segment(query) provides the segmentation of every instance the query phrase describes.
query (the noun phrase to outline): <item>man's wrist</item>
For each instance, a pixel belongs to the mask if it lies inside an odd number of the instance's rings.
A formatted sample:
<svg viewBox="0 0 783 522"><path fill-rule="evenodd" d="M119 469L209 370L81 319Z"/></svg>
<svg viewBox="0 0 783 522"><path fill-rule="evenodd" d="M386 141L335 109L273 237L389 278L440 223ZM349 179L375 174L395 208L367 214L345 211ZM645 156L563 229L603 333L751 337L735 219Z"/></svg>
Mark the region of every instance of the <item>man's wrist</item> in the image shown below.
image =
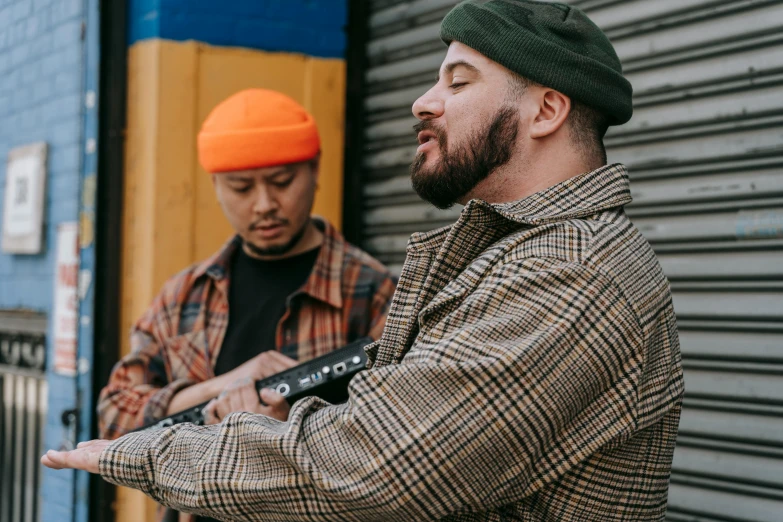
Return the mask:
<svg viewBox="0 0 783 522"><path fill-rule="evenodd" d="M150 465L150 461L148 457L151 453L159 434L147 431L128 434L113 441L102 451L98 459L99 473L104 479L113 484L138 489L151 496L153 478L153 470Z"/></svg>
<svg viewBox="0 0 783 522"><path fill-rule="evenodd" d="M212 385L209 392L212 392L214 397L216 397L229 385L240 377L237 368L214 378L209 381Z"/></svg>
<svg viewBox="0 0 783 522"><path fill-rule="evenodd" d="M178 392L174 394L168 402L166 415L172 415L188 408L212 399L218 396L223 388L221 379L225 376L219 376L208 380L197 383L185 388L181 388Z"/></svg>

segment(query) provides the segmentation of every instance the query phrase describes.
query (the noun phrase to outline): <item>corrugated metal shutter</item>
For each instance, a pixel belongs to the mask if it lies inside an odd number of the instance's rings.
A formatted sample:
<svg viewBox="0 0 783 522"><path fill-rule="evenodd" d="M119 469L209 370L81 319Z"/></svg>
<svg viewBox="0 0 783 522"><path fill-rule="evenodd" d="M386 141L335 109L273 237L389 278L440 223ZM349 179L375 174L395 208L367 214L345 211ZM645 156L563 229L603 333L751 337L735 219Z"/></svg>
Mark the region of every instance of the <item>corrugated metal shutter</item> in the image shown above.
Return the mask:
<svg viewBox="0 0 783 522"><path fill-rule="evenodd" d="M610 131L606 140L610 161L625 162L630 168L634 201L627 211L653 245L671 281L679 323L686 376L686 398L671 482L669 521L783 521L783 88L783 2L764 0L585 0L575 2L611 37L635 91L635 116L629 124ZM410 232L430 229L452 222L460 210L439 211L420 201L410 188L407 169L415 150L410 104L433 83L446 49L437 37L439 22L455 0L382 1L372 2L366 83L364 247L398 271Z"/></svg>

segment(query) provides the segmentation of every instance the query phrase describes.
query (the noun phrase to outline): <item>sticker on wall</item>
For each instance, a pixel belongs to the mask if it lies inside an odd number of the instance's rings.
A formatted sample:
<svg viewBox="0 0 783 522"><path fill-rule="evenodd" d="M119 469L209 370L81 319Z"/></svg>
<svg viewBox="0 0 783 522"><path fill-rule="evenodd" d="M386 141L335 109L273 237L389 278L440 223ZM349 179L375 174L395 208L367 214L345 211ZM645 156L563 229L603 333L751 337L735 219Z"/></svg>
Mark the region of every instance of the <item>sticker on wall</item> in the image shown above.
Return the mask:
<svg viewBox="0 0 783 522"><path fill-rule="evenodd" d="M760 210L742 211L738 212L736 223L736 236L740 239L774 239L783 237L783 210L777 209L768 209L766 210Z"/></svg>
<svg viewBox="0 0 783 522"><path fill-rule="evenodd" d="M47 145L43 142L12 149L9 153L5 181L5 193L2 235L2 250L7 253L20 254L39 254L42 250L46 173Z"/></svg>
<svg viewBox="0 0 783 522"><path fill-rule="evenodd" d="M57 254L54 293L53 328L54 348L54 361L53 372L69 376L75 376L77 372L77 333L79 302L78 298L79 260L78 233L78 222L69 222L58 225L57 234Z"/></svg>

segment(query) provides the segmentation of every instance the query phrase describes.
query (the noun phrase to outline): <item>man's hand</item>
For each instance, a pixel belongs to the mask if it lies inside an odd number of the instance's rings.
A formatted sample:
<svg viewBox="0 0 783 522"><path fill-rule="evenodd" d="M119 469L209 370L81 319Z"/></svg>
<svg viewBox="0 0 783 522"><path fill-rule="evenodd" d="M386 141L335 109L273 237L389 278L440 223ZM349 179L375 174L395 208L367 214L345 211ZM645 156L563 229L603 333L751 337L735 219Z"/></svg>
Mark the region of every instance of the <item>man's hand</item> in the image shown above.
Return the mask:
<svg viewBox="0 0 783 522"><path fill-rule="evenodd" d="M281 372L297 365L297 361L285 356L275 350L270 350L261 353L229 372L203 382L184 388L174 395L167 407L167 415L173 414L210 400L239 380L248 379L254 381L262 379Z"/></svg>
<svg viewBox="0 0 783 522"><path fill-rule="evenodd" d="M263 414L281 421L287 421L290 408L284 396L270 389L263 389L258 394L253 380L246 378L240 380L229 386L222 392L218 398L213 400L206 406L204 411L206 424L215 424L221 422L224 417L230 413L240 411Z"/></svg>
<svg viewBox="0 0 783 522"><path fill-rule="evenodd" d="M248 378L254 380L259 380L276 374L296 366L298 362L274 350L267 350L249 360L228 373L232 382L239 380Z"/></svg>
<svg viewBox="0 0 783 522"><path fill-rule="evenodd" d="M40 459L43 465L53 469L61 469L68 468L82 470L97 474L99 473L99 458L101 453L112 441L99 439L79 443L75 450L61 452L61 451L50 450Z"/></svg>

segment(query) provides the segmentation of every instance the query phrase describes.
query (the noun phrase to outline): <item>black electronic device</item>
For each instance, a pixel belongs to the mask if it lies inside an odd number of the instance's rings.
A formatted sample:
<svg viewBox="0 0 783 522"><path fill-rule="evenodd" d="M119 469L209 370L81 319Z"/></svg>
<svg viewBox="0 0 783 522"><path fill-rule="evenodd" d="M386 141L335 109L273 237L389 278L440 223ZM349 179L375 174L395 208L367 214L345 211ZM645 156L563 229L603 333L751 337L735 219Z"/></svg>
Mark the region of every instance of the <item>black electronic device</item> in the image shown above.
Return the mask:
<svg viewBox="0 0 783 522"><path fill-rule="evenodd" d="M347 385L351 378L366 367L367 359L364 347L373 342L371 338L364 337L336 350L298 365L292 368L256 382L256 389L270 388L285 396L288 403L292 404L303 397L316 396L334 404L345 402L348 397ZM182 423L204 424L204 408L210 402L207 401L133 431L163 428Z"/></svg>

